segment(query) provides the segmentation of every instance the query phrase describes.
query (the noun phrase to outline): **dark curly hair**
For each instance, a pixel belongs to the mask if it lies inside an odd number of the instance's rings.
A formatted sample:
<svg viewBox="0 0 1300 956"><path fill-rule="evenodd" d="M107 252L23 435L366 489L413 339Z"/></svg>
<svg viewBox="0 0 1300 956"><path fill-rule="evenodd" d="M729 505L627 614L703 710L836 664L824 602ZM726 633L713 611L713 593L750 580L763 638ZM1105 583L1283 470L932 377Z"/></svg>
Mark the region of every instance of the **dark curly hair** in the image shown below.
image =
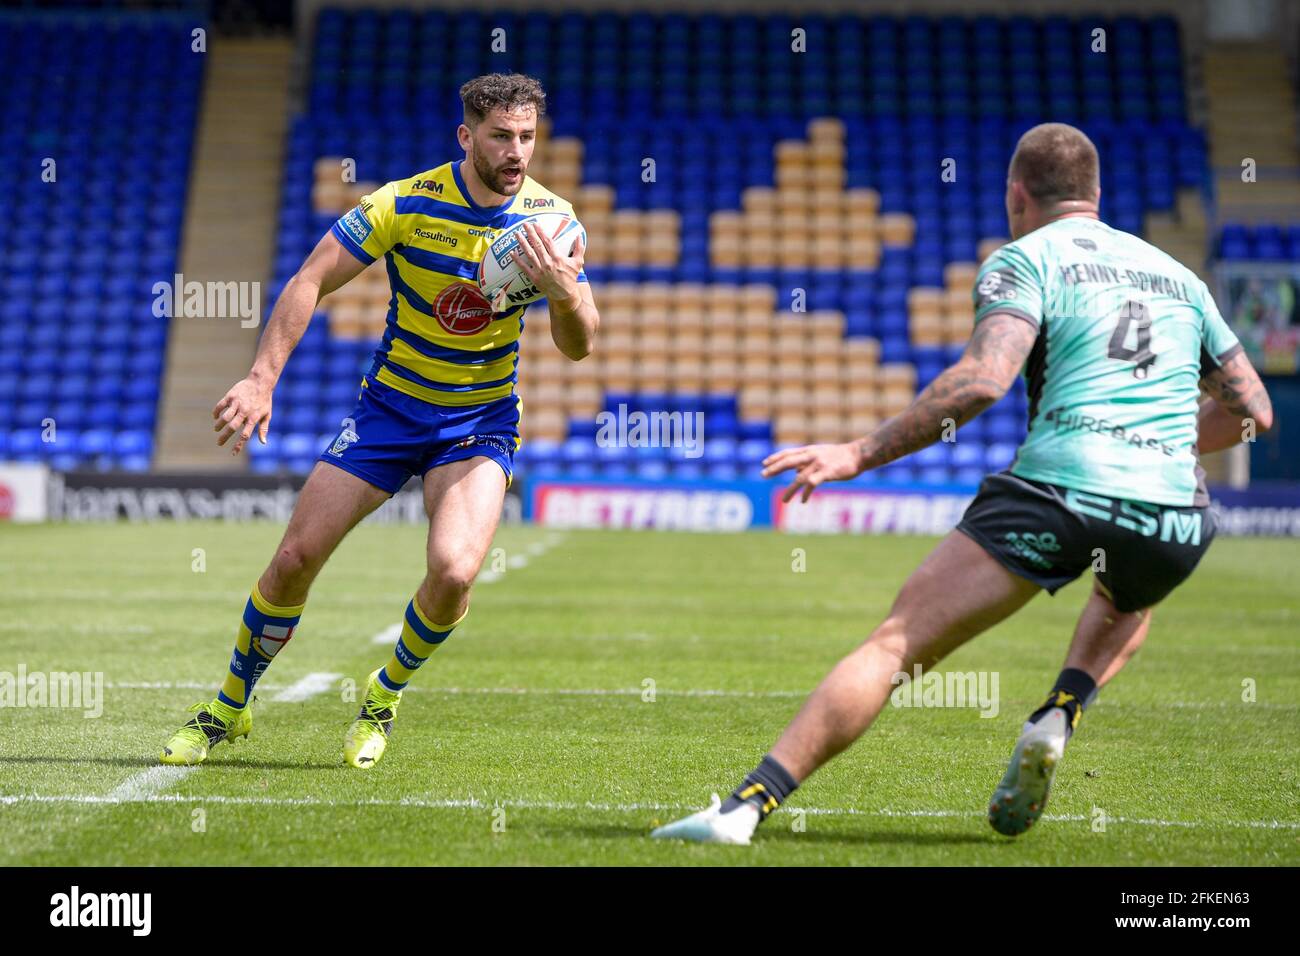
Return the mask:
<svg viewBox="0 0 1300 956"><path fill-rule="evenodd" d="M477 77L465 83L459 91L464 107L464 123L474 129L492 110L501 109L508 111L531 106L535 109L539 118L545 113L546 93L538 80L523 74L492 73Z"/></svg>

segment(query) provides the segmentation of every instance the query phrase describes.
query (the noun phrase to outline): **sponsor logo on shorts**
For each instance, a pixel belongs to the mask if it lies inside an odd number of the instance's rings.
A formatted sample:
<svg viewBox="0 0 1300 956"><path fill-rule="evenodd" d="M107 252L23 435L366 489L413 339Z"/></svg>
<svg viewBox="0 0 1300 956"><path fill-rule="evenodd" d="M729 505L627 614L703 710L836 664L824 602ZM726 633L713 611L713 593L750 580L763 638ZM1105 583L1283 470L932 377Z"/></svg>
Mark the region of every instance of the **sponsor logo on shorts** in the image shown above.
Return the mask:
<svg viewBox="0 0 1300 956"><path fill-rule="evenodd" d="M328 453L336 457L342 457L343 454L350 445L359 441L359 437L355 430L349 427L345 427L341 432L329 449Z"/></svg>
<svg viewBox="0 0 1300 956"><path fill-rule="evenodd" d="M1039 568L1048 569L1053 567L1052 562L1045 557L1043 552L1055 553L1060 551L1060 545L1052 532L1030 533L1006 532L1005 539L1008 545L1015 554Z"/></svg>
<svg viewBox="0 0 1300 956"><path fill-rule="evenodd" d="M1147 537L1159 536L1161 542L1183 544L1199 547L1202 539L1203 527L1202 511L1167 507L1145 502L1113 499L1068 488L1064 499L1067 507L1076 513L1113 523L1120 528Z"/></svg>
<svg viewBox="0 0 1300 956"><path fill-rule="evenodd" d="M454 449L468 448L477 445L487 445L507 456L511 455L513 451L513 440L505 436L493 434L486 434L482 435L471 435L453 444Z"/></svg>
<svg viewBox="0 0 1300 956"><path fill-rule="evenodd" d="M349 212L339 220L339 224L345 233L359 245L363 244L372 233L373 229L361 207L359 206Z"/></svg>

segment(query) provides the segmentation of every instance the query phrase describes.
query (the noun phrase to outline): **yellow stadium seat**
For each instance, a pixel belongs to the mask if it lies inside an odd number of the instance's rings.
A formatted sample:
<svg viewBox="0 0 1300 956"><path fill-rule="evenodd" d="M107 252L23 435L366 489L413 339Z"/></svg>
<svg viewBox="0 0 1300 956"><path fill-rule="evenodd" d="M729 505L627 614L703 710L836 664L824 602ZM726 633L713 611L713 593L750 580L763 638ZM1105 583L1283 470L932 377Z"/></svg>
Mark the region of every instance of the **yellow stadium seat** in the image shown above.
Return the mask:
<svg viewBox="0 0 1300 956"><path fill-rule="evenodd" d="M879 217L880 231L880 237L883 244L889 246L904 246L911 245L914 240L915 230L915 220L910 214L902 213L887 213Z"/></svg>
<svg viewBox="0 0 1300 956"><path fill-rule="evenodd" d="M774 311L776 304L776 291L772 286L758 283L751 283L740 286L739 290L733 292L733 297L737 297L745 308L754 308L765 309L769 312Z"/></svg>
<svg viewBox="0 0 1300 956"><path fill-rule="evenodd" d="M856 367L864 365L876 367L879 363L880 346L879 341L871 337L854 336L846 339L844 348L847 359Z"/></svg>
<svg viewBox="0 0 1300 956"><path fill-rule="evenodd" d="M536 409L530 404L523 413L520 424L520 434L524 442L532 440L561 441L567 437L568 423L562 412L555 409Z"/></svg>
<svg viewBox="0 0 1300 956"><path fill-rule="evenodd" d="M679 310L704 310L707 300L706 286L700 283L680 283L672 286L673 308Z"/></svg>
<svg viewBox="0 0 1300 956"><path fill-rule="evenodd" d="M827 141L843 142L845 138L845 125L840 118L832 116L825 116L812 118L807 125L808 138L810 142L815 143Z"/></svg>
<svg viewBox="0 0 1300 956"><path fill-rule="evenodd" d="M814 440L806 417L800 414L784 414L778 413L774 419L774 437L778 446L795 446L809 443Z"/></svg>
<svg viewBox="0 0 1300 956"><path fill-rule="evenodd" d="M563 159L581 163L584 153L584 143L580 138L572 137L558 137L548 141L546 148L546 154L548 159L552 161Z"/></svg>
<svg viewBox="0 0 1300 956"><path fill-rule="evenodd" d="M705 336L702 328L697 327L693 329L679 329L669 337L670 354L674 361L701 357L705 350Z"/></svg>
<svg viewBox="0 0 1300 956"><path fill-rule="evenodd" d="M944 277L945 287L949 290L963 293L969 298L978 270L978 264L967 262L954 262L946 265L944 269Z"/></svg>
<svg viewBox="0 0 1300 956"><path fill-rule="evenodd" d="M679 358L670 363L668 368L669 376L669 383L672 390L680 394L699 394L704 390L706 378L704 362L697 358Z"/></svg>
<svg viewBox="0 0 1300 956"><path fill-rule="evenodd" d="M742 419L747 420L761 419L765 420L770 418L774 407L774 400L772 394L766 387L753 387L747 383L740 392L738 404Z"/></svg>
<svg viewBox="0 0 1300 956"><path fill-rule="evenodd" d="M673 305L673 291L670 283L658 282L646 282L639 285L636 297L637 308L643 314L654 311L669 313Z"/></svg>
<svg viewBox="0 0 1300 956"><path fill-rule="evenodd" d="M879 266L881 251L881 244L874 234L875 220L870 220L863 224L863 229L871 228L873 232L862 231L851 234L846 244L844 264L846 268L857 270L874 270Z"/></svg>
<svg viewBox="0 0 1300 956"><path fill-rule="evenodd" d="M861 218L875 218L879 210L880 198L878 191L868 187L856 187L847 190L845 194L845 205L844 212L847 218L855 222Z"/></svg>
<svg viewBox="0 0 1300 956"><path fill-rule="evenodd" d="M667 363L638 360L633 367L633 380L638 391L653 392L661 392L667 390L669 379L669 369Z"/></svg>
<svg viewBox="0 0 1300 956"><path fill-rule="evenodd" d="M576 193L574 200L575 211L578 215L579 219L585 221L584 217L594 212L609 212L614 208L616 195L612 186L601 184L590 184L582 186Z"/></svg>
<svg viewBox="0 0 1300 956"><path fill-rule="evenodd" d="M809 145L806 141L798 139L783 139L776 142L774 146L774 160L777 165L802 165L806 163L809 153Z"/></svg>
<svg viewBox="0 0 1300 956"><path fill-rule="evenodd" d="M775 190L770 187L757 186L745 188L742 192L741 197L742 209L747 213L766 213L770 215L775 214L776 204L776 197Z"/></svg>
<svg viewBox="0 0 1300 956"><path fill-rule="evenodd" d="M880 366L879 379L885 387L901 386L914 391L916 380L916 368L909 361L900 363L888 363Z"/></svg>
<svg viewBox="0 0 1300 956"><path fill-rule="evenodd" d="M632 359L610 358L602 364L600 371L601 375L601 381L606 390L615 391L630 391L633 386L633 371L635 364Z"/></svg>

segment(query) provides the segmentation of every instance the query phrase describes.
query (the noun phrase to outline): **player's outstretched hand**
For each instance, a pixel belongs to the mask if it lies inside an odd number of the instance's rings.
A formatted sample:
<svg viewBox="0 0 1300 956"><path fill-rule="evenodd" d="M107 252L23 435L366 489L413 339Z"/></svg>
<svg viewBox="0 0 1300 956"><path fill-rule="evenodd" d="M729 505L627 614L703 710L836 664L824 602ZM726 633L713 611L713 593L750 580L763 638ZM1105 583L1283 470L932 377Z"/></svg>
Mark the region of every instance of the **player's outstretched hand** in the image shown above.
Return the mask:
<svg viewBox="0 0 1300 956"><path fill-rule="evenodd" d="M852 443L812 445L783 450L764 459L762 477L767 478L791 469L797 470L794 481L784 492L782 500L788 503L803 488L801 501L806 502L816 487L826 481L847 480L857 476L861 471L857 449Z"/></svg>
<svg viewBox="0 0 1300 956"><path fill-rule="evenodd" d="M235 384L217 404L213 409L214 431L221 432L216 443L223 446L233 436L238 436L231 453L237 455L256 429L261 443L265 445L272 412L272 390L250 378L246 378Z"/></svg>

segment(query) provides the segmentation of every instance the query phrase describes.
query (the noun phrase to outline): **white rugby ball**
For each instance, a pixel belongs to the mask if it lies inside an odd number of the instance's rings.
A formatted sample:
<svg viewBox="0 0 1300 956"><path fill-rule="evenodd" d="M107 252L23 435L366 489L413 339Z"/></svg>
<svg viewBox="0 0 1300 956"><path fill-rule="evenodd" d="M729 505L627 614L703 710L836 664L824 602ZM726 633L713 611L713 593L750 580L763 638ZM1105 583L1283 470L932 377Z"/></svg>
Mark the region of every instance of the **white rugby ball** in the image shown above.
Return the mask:
<svg viewBox="0 0 1300 956"><path fill-rule="evenodd" d="M477 279L480 290L492 305L493 312L501 312L542 299L544 295L532 282L520 267L517 257L520 241L526 241L523 231L527 223L534 223L543 234L549 236L559 254L567 257L571 255L579 237L586 243L585 229L572 214L547 212L530 216L506 230L491 244L480 263Z"/></svg>

